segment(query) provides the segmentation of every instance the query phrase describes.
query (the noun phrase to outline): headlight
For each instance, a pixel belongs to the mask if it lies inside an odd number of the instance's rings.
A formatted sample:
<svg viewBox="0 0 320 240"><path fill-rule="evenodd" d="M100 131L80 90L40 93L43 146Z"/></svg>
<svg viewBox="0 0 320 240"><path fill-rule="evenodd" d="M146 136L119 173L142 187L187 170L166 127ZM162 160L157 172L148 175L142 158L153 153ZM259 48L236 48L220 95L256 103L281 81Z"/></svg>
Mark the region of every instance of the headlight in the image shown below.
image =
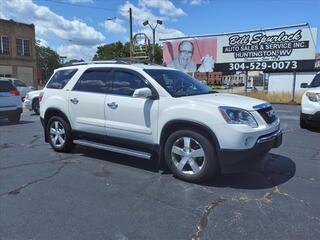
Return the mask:
<svg viewBox="0 0 320 240"><path fill-rule="evenodd" d="M29 98L29 94L27 93L25 97L26 100L30 99Z"/></svg>
<svg viewBox="0 0 320 240"><path fill-rule="evenodd" d="M219 109L223 117L229 125L230 124L242 124L250 126L250 127L254 128L258 127L258 125L256 121L249 111L248 113L248 111L242 109L230 107L219 107Z"/></svg>
<svg viewBox="0 0 320 240"><path fill-rule="evenodd" d="M315 102L320 102L320 94L318 93L311 92L307 92L306 95L309 99L310 101Z"/></svg>

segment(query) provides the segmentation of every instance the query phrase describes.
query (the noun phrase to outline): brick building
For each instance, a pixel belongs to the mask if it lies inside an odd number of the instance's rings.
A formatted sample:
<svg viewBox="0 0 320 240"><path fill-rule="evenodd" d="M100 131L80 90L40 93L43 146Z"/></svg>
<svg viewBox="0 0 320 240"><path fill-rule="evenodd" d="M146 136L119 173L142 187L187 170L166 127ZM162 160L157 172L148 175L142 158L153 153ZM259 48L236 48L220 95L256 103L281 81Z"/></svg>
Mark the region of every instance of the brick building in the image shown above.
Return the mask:
<svg viewBox="0 0 320 240"><path fill-rule="evenodd" d="M37 87L37 82L36 78L37 73L36 66L36 60L35 37L35 29L33 24L29 24L19 23L12 20L6 20L0 19L0 76L13 77L18 78L24 81L28 85L32 85Z"/></svg>

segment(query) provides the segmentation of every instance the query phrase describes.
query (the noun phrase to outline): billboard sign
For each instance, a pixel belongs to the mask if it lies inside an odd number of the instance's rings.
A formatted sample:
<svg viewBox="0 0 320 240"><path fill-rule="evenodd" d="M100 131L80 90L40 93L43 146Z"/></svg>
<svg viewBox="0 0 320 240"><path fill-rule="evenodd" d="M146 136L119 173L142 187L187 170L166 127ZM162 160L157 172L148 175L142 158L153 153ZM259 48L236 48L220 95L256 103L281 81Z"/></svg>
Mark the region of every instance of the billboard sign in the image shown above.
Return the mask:
<svg viewBox="0 0 320 240"><path fill-rule="evenodd" d="M247 33L226 34L210 37L184 39L173 41L165 41L163 47L164 61L168 66L173 67L186 72L201 72L220 71L224 72L245 71L295 71L307 69L312 65L311 60L314 63L316 51L317 28L304 28L302 29L275 31L251 31Z"/></svg>

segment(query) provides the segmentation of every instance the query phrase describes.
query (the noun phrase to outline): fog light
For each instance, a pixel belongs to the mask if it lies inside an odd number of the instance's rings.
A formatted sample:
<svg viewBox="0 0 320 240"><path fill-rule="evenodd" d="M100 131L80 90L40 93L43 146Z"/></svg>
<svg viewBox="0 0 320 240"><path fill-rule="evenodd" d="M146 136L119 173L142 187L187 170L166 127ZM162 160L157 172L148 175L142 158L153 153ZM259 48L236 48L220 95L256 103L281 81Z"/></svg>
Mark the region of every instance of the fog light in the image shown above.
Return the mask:
<svg viewBox="0 0 320 240"><path fill-rule="evenodd" d="M251 145L252 137L247 137L245 140L245 146L250 146Z"/></svg>

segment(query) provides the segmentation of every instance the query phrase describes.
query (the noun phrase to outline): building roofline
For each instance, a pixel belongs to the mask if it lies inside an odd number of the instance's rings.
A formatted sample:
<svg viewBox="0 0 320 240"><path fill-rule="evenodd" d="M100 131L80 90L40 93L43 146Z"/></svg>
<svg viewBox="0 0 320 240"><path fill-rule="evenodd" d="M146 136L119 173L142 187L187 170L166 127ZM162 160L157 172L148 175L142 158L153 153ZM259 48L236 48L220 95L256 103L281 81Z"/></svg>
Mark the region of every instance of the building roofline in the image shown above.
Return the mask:
<svg viewBox="0 0 320 240"><path fill-rule="evenodd" d="M33 28L34 30L34 24L29 24L25 23L17 22L11 19L10 20L2 19L0 17L0 24L1 22L4 23L16 25L21 25Z"/></svg>

